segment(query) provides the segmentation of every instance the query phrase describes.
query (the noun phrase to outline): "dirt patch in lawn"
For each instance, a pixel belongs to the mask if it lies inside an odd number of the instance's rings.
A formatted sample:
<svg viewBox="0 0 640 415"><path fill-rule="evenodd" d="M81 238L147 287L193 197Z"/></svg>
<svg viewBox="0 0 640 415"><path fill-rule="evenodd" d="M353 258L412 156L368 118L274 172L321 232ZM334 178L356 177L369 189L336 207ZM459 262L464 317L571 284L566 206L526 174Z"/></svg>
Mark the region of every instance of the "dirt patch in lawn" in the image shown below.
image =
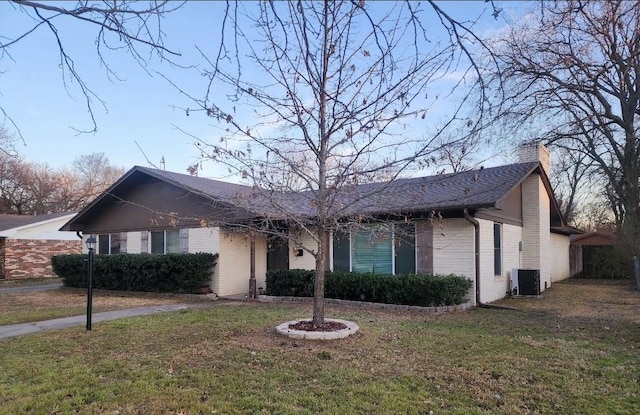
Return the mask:
<svg viewBox="0 0 640 415"><path fill-rule="evenodd" d="M640 324L640 315L637 310L640 309L640 291L634 290L630 280L596 280L570 279L554 284L538 298L519 298L502 300L498 303L526 310L537 310L550 312L567 317L579 317L606 320L630 321Z"/></svg>
<svg viewBox="0 0 640 415"><path fill-rule="evenodd" d="M34 310L50 308L69 307L86 305L86 294L84 293L66 291L62 289L36 292L23 293L16 293L4 295L0 304L0 313L10 313L16 311L22 311L25 309ZM93 307L95 311L105 311L124 308L180 303L185 301L177 298L130 297L132 296L120 297L108 295L102 295L98 293L94 293L93 300Z"/></svg>

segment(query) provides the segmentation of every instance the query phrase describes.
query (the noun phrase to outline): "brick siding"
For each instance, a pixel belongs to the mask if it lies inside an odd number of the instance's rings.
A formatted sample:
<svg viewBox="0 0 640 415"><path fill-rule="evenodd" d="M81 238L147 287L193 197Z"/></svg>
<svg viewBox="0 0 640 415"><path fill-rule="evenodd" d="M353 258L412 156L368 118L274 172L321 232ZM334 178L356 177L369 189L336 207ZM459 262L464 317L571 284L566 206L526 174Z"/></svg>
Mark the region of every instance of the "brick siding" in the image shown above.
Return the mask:
<svg viewBox="0 0 640 415"><path fill-rule="evenodd" d="M4 264L0 270L2 273L0 277L8 279L40 278L47 277L55 277L51 263L51 257L55 255L68 254L77 254L81 253L82 245L81 241L55 240L10 239L9 239L3 239L0 244L3 249L0 249L0 264Z"/></svg>

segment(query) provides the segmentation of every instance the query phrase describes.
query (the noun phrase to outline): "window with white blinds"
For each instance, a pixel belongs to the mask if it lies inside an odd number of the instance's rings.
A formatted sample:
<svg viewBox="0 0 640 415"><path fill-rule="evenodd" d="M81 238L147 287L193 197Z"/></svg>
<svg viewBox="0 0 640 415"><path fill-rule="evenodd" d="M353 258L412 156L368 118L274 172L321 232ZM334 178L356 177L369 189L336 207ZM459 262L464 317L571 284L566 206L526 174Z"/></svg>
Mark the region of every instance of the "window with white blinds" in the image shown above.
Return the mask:
<svg viewBox="0 0 640 415"><path fill-rule="evenodd" d="M389 224L379 224L363 225L350 233L336 232L333 237L333 270L346 272L350 271L383 274L397 274L414 273L416 269L415 240L415 225L403 223Z"/></svg>

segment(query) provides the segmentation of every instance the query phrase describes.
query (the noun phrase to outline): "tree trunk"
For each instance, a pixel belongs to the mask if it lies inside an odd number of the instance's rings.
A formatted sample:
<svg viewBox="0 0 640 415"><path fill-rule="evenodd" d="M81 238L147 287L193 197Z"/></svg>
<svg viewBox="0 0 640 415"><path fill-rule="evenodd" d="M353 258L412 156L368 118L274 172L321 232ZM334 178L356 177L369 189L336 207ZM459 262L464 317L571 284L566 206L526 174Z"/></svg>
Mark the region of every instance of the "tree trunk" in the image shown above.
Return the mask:
<svg viewBox="0 0 640 415"><path fill-rule="evenodd" d="M324 326L325 310L324 289L325 275L328 262L328 258L325 254L327 250L328 231L323 227L319 227L318 232L318 253L316 259L316 265L314 287L313 318L313 324L317 326Z"/></svg>
<svg viewBox="0 0 640 415"><path fill-rule="evenodd" d="M623 203L624 213L620 229L619 238L619 242L627 261L635 256L639 256L638 247L640 243L640 206L639 169L636 150L635 149L637 141L634 134L629 134L626 139L625 156L623 163L623 185L620 197Z"/></svg>
<svg viewBox="0 0 640 415"><path fill-rule="evenodd" d="M640 290L640 258L638 257L634 257L633 260L633 269L635 284L636 290Z"/></svg>

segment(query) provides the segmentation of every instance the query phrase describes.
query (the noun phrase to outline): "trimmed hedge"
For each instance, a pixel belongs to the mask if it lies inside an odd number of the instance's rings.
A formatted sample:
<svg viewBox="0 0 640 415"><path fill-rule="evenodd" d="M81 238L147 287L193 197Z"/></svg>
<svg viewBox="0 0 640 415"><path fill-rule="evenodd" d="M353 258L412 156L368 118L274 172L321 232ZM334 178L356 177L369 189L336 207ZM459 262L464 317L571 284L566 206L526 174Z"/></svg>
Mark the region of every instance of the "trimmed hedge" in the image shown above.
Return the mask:
<svg viewBox="0 0 640 415"><path fill-rule="evenodd" d="M96 255L94 259L93 287L110 290L159 292L168 293L199 293L202 286L209 284L213 267L216 265L218 254L202 253L194 254L138 254ZM52 257L52 264L55 273L62 278L65 286L72 287L86 287L88 278L88 255L83 254L75 255L60 255Z"/></svg>
<svg viewBox="0 0 640 415"><path fill-rule="evenodd" d="M633 277L633 264L631 260L627 259L620 249L614 245L608 246L582 246L583 270L578 276L579 278L592 279L625 279Z"/></svg>
<svg viewBox="0 0 640 415"><path fill-rule="evenodd" d="M426 306L458 305L464 302L472 285L472 281L462 276L450 275L445 276L435 275L413 274L394 275L384 274L332 272L327 271L325 278L325 296L329 298L381 303ZM315 271L295 269L291 270L268 271L267 276L267 295L288 296L312 297Z"/></svg>

